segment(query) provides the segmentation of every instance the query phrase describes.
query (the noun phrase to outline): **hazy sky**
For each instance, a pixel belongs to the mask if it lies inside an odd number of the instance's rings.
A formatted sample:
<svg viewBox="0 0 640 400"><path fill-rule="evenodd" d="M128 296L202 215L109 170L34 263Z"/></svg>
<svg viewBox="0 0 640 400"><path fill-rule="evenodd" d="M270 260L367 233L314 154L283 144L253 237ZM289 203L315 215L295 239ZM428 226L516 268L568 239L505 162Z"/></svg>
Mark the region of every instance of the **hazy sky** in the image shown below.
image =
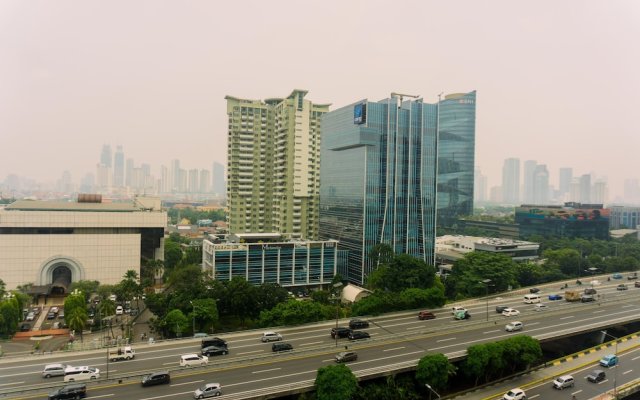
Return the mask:
<svg viewBox="0 0 640 400"><path fill-rule="evenodd" d="M558 167L573 166L575 175L591 172L609 178L611 197L622 192L623 179L640 177L638 113L640 102L640 1L555 1L351 1L347 0L293 1L43 1L1 0L0 9L0 181L10 172L44 181L56 180L68 169L76 182L87 172L94 172L103 143L124 145L125 157L151 164L153 173L176 157L185 168L211 168L212 161L226 162L226 95L258 99L287 96L293 88L308 89L308 99L337 108L363 98L379 101L393 91L422 95L426 102L435 102L438 94L477 90L476 163L489 178L489 186L499 185L504 158L534 159L549 166L552 184L556 184Z"/></svg>

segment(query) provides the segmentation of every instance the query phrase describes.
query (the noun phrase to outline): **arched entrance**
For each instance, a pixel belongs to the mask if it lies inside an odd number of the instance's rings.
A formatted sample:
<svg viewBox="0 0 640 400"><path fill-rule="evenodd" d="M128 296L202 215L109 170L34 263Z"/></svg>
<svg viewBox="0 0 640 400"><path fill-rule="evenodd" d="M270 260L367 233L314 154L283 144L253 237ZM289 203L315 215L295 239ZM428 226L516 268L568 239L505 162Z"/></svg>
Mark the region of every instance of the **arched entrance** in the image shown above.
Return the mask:
<svg viewBox="0 0 640 400"><path fill-rule="evenodd" d="M61 295L67 293L72 280L72 273L67 265L59 265L53 268L52 275L52 279L51 294L59 294Z"/></svg>

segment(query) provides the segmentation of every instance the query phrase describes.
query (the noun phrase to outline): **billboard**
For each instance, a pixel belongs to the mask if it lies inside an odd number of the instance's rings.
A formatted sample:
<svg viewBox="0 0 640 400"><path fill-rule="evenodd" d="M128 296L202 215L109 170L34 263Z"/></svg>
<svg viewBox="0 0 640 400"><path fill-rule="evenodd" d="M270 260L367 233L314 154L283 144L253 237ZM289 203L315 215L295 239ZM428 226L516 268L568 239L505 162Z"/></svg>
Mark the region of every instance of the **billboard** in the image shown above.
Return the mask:
<svg viewBox="0 0 640 400"><path fill-rule="evenodd" d="M358 125L366 123L366 103L359 103L361 104L356 104L354 107L354 124L358 124Z"/></svg>

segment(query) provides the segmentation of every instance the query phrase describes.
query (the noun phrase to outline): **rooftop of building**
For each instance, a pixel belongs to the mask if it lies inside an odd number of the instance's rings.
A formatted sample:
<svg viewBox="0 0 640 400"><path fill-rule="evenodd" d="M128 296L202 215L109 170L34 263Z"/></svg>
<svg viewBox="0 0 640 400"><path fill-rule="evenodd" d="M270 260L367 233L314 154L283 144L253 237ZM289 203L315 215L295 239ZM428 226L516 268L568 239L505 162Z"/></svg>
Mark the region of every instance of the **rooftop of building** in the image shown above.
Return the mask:
<svg viewBox="0 0 640 400"><path fill-rule="evenodd" d="M146 205L142 198L140 202L135 199L127 202L103 202L99 201L91 202L63 201L24 200L18 200L6 206L3 210L10 211L52 211L75 212L124 212L151 211L154 207L150 205Z"/></svg>
<svg viewBox="0 0 640 400"><path fill-rule="evenodd" d="M534 245L538 243L521 240L504 238L479 237L477 236L453 235L445 235L436 238L436 244L445 244L448 242L452 242L464 240L467 241L472 241L475 243L480 243L484 244L500 246L513 245Z"/></svg>

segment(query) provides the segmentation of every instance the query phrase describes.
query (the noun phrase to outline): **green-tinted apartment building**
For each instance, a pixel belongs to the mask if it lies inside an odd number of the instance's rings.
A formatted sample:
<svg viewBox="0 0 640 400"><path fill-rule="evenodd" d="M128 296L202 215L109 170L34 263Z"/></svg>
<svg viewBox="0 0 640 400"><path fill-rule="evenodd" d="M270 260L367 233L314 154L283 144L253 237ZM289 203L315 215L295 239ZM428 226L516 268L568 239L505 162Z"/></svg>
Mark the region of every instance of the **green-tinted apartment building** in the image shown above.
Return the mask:
<svg viewBox="0 0 640 400"><path fill-rule="evenodd" d="M294 90L288 97L259 100L241 99L227 95L228 137L227 199L229 211L229 232L234 233L248 233L277 232L289 237L313 240L318 238L321 116L329 111L329 104L314 104L305 98L307 90Z"/></svg>

